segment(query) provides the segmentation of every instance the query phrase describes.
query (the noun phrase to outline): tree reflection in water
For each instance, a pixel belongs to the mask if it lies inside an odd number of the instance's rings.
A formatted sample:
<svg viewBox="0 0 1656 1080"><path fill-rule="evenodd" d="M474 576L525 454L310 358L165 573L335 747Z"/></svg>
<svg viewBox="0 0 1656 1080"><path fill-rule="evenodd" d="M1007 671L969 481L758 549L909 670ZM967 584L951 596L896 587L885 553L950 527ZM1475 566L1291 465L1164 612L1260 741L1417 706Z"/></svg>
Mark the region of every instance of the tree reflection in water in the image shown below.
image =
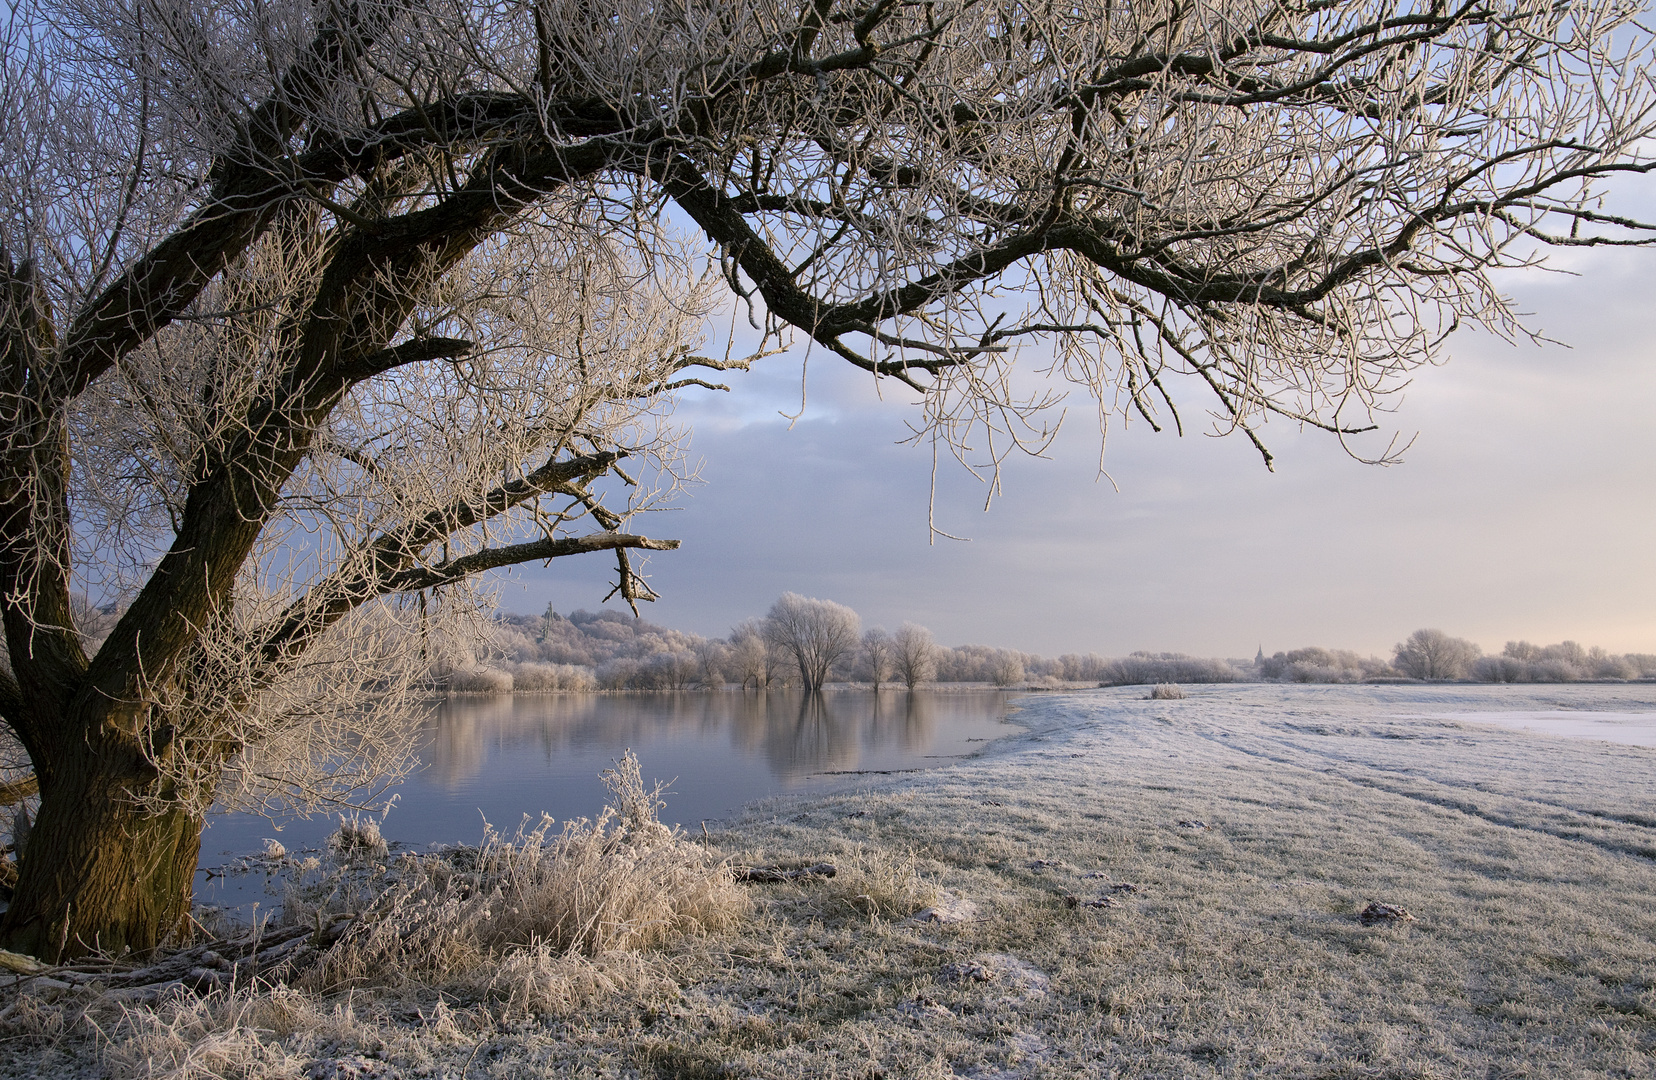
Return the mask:
<svg viewBox="0 0 1656 1080"><path fill-rule="evenodd" d="M931 692L892 691L869 695L873 698L869 723L864 732L864 746L868 749L896 748L916 752L924 752L932 746L935 733L937 700Z"/></svg>
<svg viewBox="0 0 1656 1080"><path fill-rule="evenodd" d="M561 820L597 814L606 795L598 774L631 748L638 754L647 778L673 781L662 818L694 828L696 821L720 817L767 795L814 786L859 782L848 773L898 771L944 765L1015 729L1004 722L1009 695L989 691L835 691L810 699L797 692L738 692L631 694L562 694L451 698L433 704L413 720L421 725L423 766L396 788L397 806L381 826L388 839L407 844L477 842L481 817L509 829L525 814L550 813ZM274 826L260 816L215 814L202 865L216 865L235 855L257 851ZM319 844L335 824L330 816L282 823L282 840L292 851Z"/></svg>
<svg viewBox="0 0 1656 1080"><path fill-rule="evenodd" d="M768 742L767 755L777 773L792 779L815 773L847 771L857 766L858 748L855 729L844 722L843 714L837 714L831 703L833 699L822 693L805 694L799 702L796 720L790 733L779 723L772 725L773 739Z"/></svg>
<svg viewBox="0 0 1656 1080"><path fill-rule="evenodd" d="M974 751L1005 732L1006 695L998 692L882 691L839 690L823 694L742 691L616 694L559 694L488 697L456 696L437 703L423 724L421 751L424 768L402 785L403 814L424 788L442 792L447 801L500 798L512 787L526 787L524 812L560 811L552 805L565 778L596 772L630 748L638 754L649 776L677 780L675 790L683 793L700 784L712 794L728 793L731 809L744 800L829 777L860 771L881 772L928 767Z"/></svg>

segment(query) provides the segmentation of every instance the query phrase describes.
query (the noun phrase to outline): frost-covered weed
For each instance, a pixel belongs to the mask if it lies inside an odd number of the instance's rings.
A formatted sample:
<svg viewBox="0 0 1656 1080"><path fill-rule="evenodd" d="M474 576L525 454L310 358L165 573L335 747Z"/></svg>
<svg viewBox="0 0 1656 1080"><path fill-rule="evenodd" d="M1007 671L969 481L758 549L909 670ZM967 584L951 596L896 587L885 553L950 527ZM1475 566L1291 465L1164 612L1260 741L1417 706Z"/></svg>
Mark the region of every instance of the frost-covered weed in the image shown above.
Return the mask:
<svg viewBox="0 0 1656 1080"><path fill-rule="evenodd" d="M284 1040L298 1032L308 1032L315 1038L352 1033L348 1010L321 1009L305 994L283 987L213 993L201 998L185 993L173 994L157 1005L126 1007L110 1032L111 1040L105 1059L115 1077L137 1080L272 1080L294 1076L305 1061Z"/></svg>
<svg viewBox="0 0 1656 1080"><path fill-rule="evenodd" d="M289 898L285 917L294 924L361 909L356 925L305 979L314 988L409 980L474 982L514 950L549 958L569 954L596 956L610 951L649 948L686 934L725 929L744 913L748 900L723 863L658 819L659 790L645 790L636 758L629 754L605 776L611 799L596 821L574 820L556 832L551 817L520 825L510 837L489 828L480 847L429 855L404 854L378 874L364 876L358 867L342 866L308 884L304 893Z"/></svg>
<svg viewBox="0 0 1656 1080"><path fill-rule="evenodd" d="M858 850L839 860L837 875L826 885L825 894L871 918L891 919L909 916L935 903L939 895L938 883L923 872L922 861L911 851L896 851L874 848Z"/></svg>
<svg viewBox="0 0 1656 1080"><path fill-rule="evenodd" d="M388 844L382 835L377 821L354 814L340 817L339 828L326 839L327 849L339 859L347 861L384 857L388 852Z"/></svg>

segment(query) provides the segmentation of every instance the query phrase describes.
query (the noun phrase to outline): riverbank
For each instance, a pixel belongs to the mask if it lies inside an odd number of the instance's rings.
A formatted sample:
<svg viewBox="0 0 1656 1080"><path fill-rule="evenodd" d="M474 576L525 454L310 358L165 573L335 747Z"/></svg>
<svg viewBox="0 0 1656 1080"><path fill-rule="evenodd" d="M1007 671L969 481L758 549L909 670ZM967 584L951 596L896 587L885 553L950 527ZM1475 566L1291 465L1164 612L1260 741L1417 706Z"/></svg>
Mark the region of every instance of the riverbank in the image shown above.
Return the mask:
<svg viewBox="0 0 1656 1080"><path fill-rule="evenodd" d="M963 764L831 794L774 799L709 832L702 843L742 864L835 863L837 877L748 886L753 908L738 926L651 951L562 960L544 970L534 1008L487 989L360 985L345 995L214 995L96 1017L102 1036L74 1022L72 1000L6 1010L8 1075L62 1075L67 1067L107 1067L122 1076L748 1076L1203 1077L1656 1076L1656 750L1531 734L1446 714L1578 711L1656 712L1651 686L1188 687L1184 701L1145 701L1143 688L1028 697L1016 719L1025 729Z"/></svg>

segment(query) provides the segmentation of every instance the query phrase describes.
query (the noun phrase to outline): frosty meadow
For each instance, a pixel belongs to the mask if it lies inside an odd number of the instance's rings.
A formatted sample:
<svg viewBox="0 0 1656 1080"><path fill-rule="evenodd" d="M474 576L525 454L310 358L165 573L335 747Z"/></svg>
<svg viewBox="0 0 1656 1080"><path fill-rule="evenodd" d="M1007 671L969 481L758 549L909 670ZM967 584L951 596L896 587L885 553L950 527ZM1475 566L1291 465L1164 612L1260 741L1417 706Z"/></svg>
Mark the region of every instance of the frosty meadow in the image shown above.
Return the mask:
<svg viewBox="0 0 1656 1080"><path fill-rule="evenodd" d="M121 998L94 981L24 993L0 1011L7 1075L278 1078L347 1069L381 1076L1126 1077L1656 1076L1656 775L1648 748L1509 731L1474 717L1549 710L1656 715L1651 686L1222 686L1190 687L1182 700L1149 700L1142 688L1028 695L1017 718L1026 729L960 766L872 783L861 790L768 803L694 841L657 834L622 787L629 870L685 875L674 911L631 909L639 927L676 919L685 932L641 953L565 948L547 921L540 937L520 938L526 919L552 919L585 869L586 833L571 835L556 869L543 852L510 873L510 837L462 876L359 851L301 911L314 928L367 893L405 896L401 933L341 939L328 965L299 981ZM836 865L837 875L731 887L687 869L728 859L739 865ZM491 893L451 891L462 880L489 883Z"/></svg>

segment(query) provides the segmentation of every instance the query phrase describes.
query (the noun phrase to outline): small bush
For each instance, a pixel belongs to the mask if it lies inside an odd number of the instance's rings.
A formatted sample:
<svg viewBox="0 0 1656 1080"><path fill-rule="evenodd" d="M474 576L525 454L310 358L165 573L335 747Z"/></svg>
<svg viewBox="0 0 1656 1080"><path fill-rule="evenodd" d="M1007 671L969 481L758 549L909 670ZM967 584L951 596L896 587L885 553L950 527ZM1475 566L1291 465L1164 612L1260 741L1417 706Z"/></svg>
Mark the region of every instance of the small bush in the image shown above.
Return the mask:
<svg viewBox="0 0 1656 1080"><path fill-rule="evenodd" d="M1482 657L1473 665L1472 676L1480 681L1506 683L1524 683L1536 681L1535 665L1530 662L1507 655Z"/></svg>
<svg viewBox="0 0 1656 1080"><path fill-rule="evenodd" d="M1186 694L1178 685L1171 683L1159 683L1152 690L1148 697L1149 700L1180 700L1185 698Z"/></svg>
<svg viewBox="0 0 1656 1080"><path fill-rule="evenodd" d="M454 671L446 678L445 687L450 692L471 693L503 694L512 692L514 688L514 679L512 674L498 669L481 666Z"/></svg>
<svg viewBox="0 0 1656 1080"><path fill-rule="evenodd" d="M513 671L514 690L521 692L589 692L599 689L597 678L590 669L578 665L566 664L549 664L528 662L516 665Z"/></svg>
<svg viewBox="0 0 1656 1080"><path fill-rule="evenodd" d="M378 822L370 818L365 820L354 814L349 817L341 816L339 828L326 839L327 848L338 858L347 862L383 857L388 853L388 845L381 834ZM282 846L271 841L278 849Z"/></svg>

